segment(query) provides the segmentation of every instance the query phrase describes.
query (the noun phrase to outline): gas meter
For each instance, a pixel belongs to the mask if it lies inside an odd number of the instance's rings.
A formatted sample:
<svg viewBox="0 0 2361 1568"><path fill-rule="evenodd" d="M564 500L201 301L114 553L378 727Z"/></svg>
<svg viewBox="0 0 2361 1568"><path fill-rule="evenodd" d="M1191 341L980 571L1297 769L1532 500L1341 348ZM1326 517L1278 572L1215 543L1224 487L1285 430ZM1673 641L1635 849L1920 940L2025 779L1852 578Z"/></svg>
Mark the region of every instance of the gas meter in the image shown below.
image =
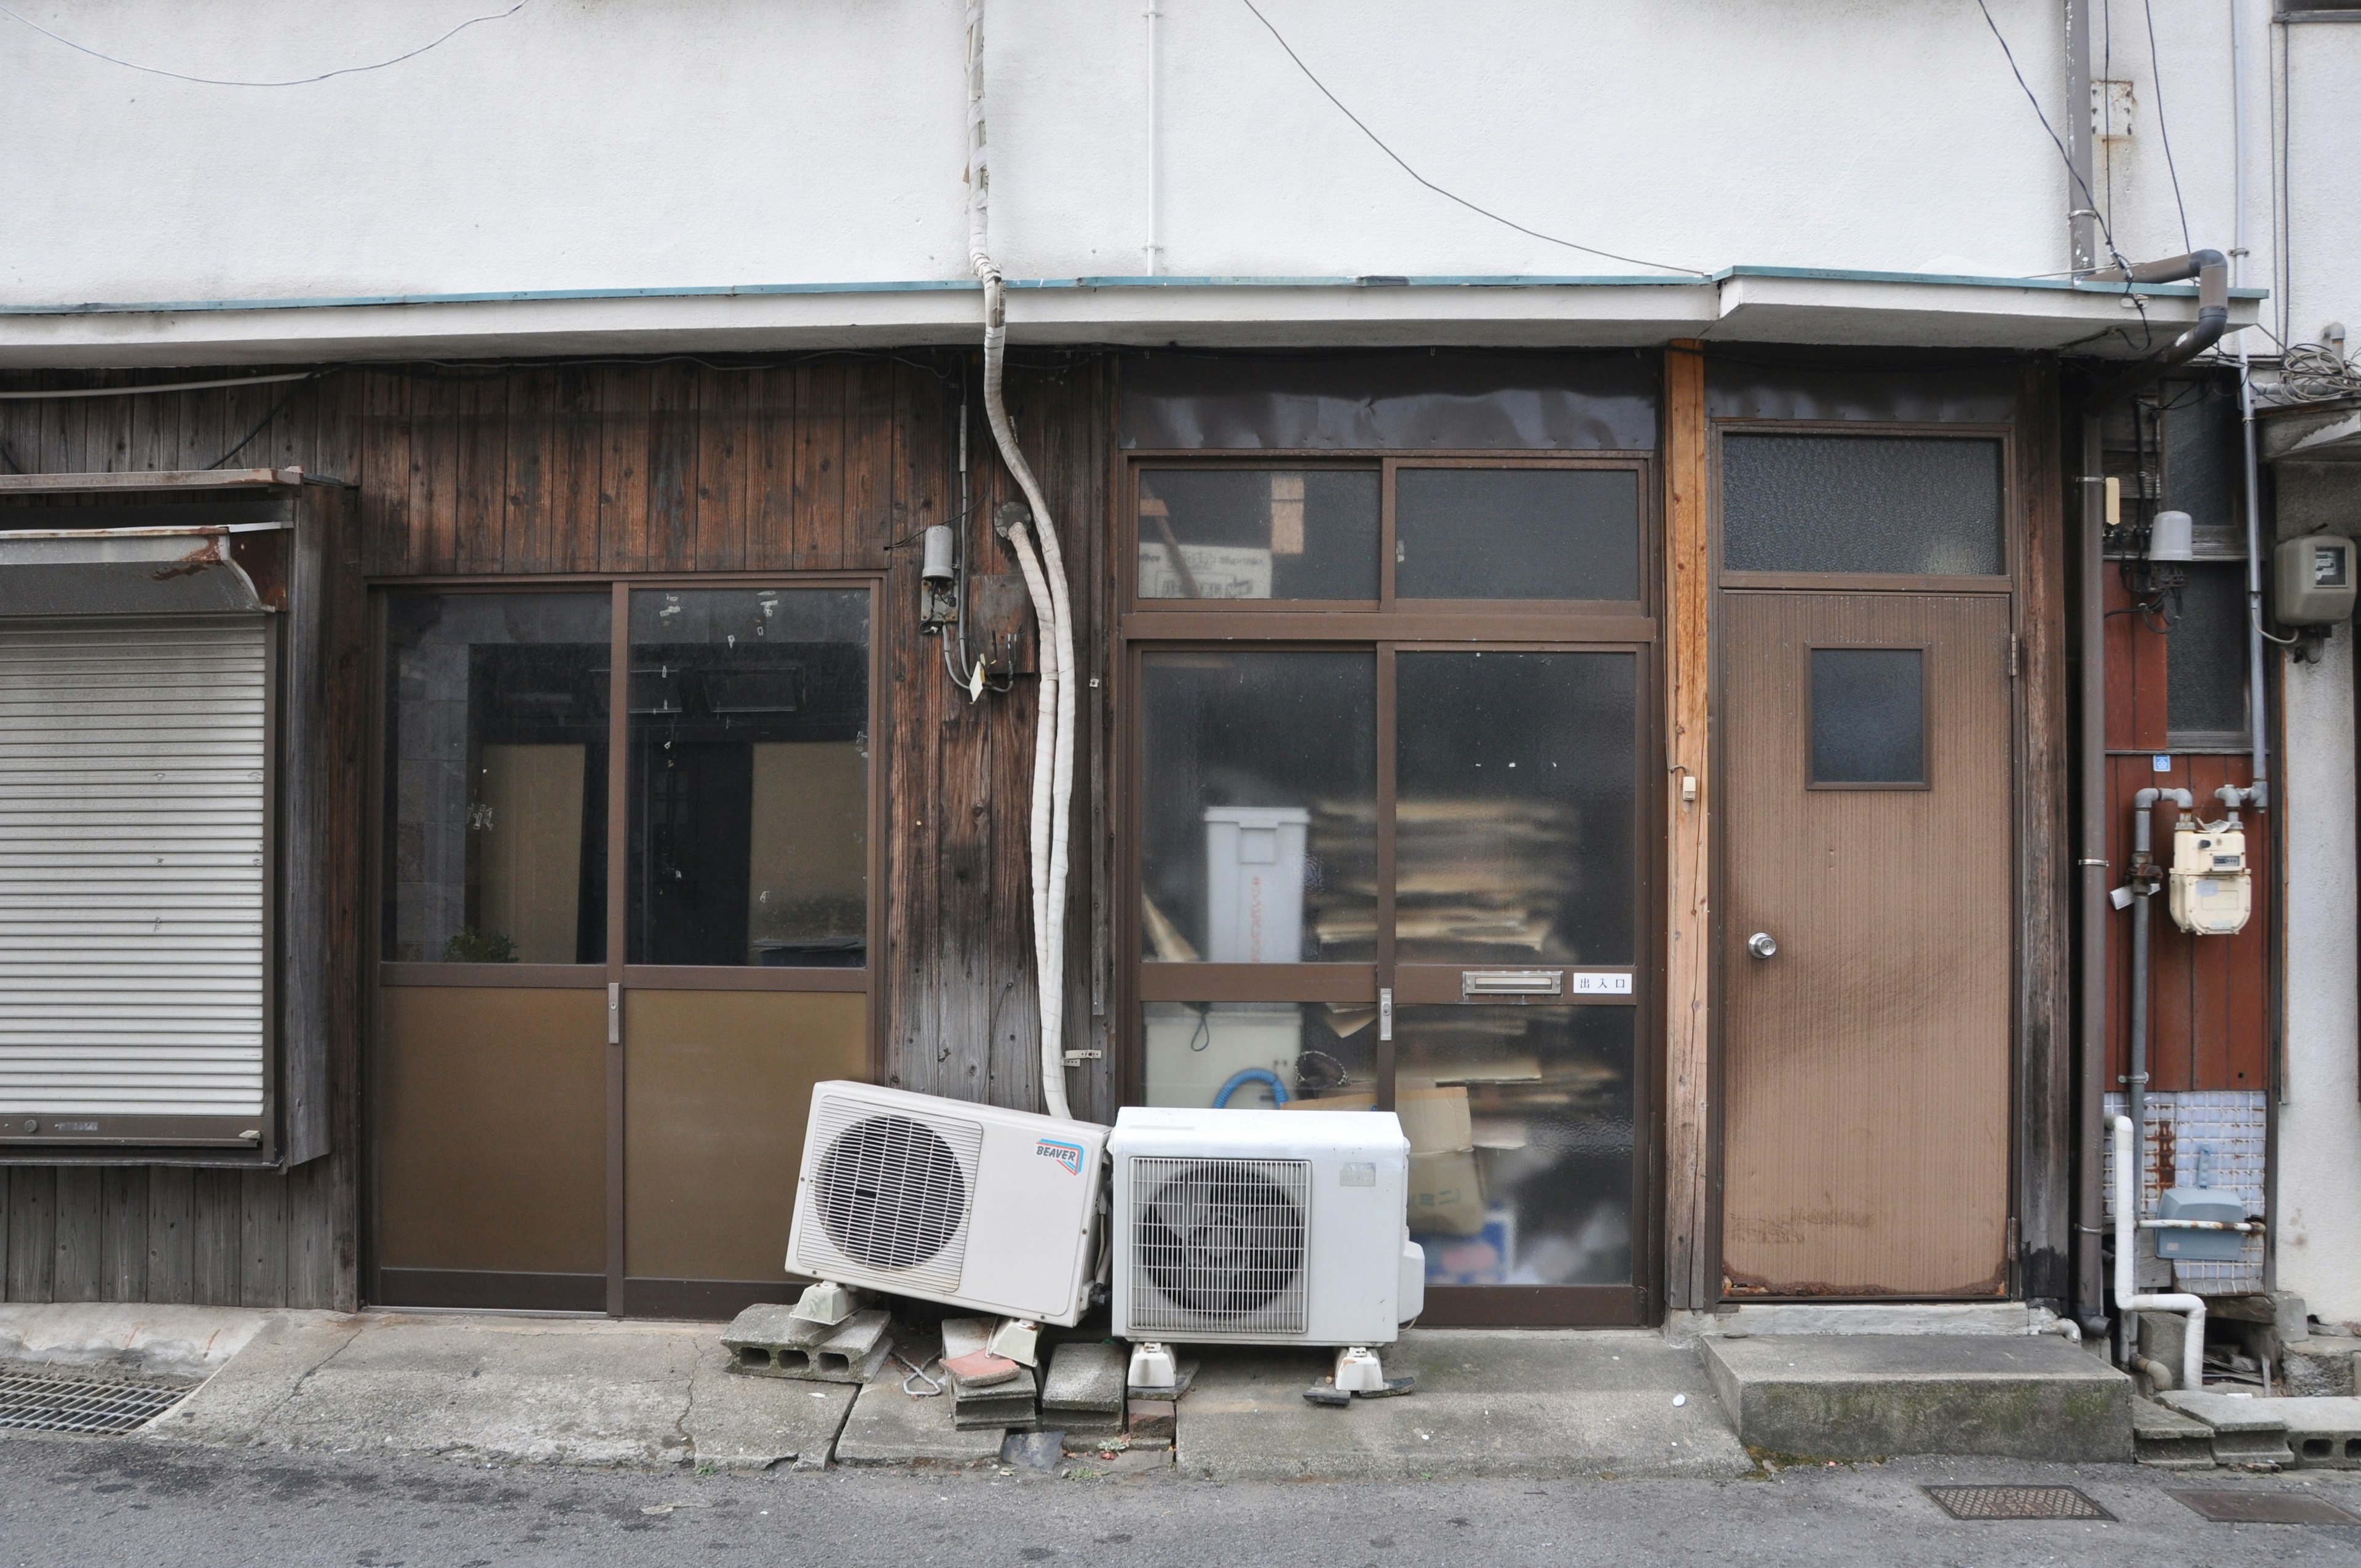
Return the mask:
<svg viewBox="0 0 2361 1568"><path fill-rule="evenodd" d="M2169 913L2179 927L2193 935L2233 935L2242 930L2249 918L2251 895L2250 872L2246 856L2244 832L2235 809L2222 821L2207 825L2184 813L2176 827L2168 895Z"/></svg>

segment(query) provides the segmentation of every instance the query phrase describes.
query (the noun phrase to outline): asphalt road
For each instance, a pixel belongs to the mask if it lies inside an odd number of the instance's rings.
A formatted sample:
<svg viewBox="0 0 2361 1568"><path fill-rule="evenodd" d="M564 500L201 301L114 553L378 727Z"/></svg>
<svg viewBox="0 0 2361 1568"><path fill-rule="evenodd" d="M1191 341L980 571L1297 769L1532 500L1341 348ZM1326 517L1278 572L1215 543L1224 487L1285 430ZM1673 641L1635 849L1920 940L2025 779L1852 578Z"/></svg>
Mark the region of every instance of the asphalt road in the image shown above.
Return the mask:
<svg viewBox="0 0 2361 1568"><path fill-rule="evenodd" d="M2210 1524L2168 1494L2181 1486L2298 1490L2361 1510L2361 1475L2177 1477L2127 1466L2058 1467L1993 1462L1905 1461L1732 1481L1224 1485L1161 1476L1074 1480L1027 1474L776 1473L745 1475L566 1471L180 1448L148 1442L17 1435L0 1439L0 1564L345 1565L490 1568L511 1564L776 1563L847 1568L995 1568L1044 1563L1196 1568L1201 1564L1561 1566L1568 1563L1972 1564L2361 1563L2361 1527ZM2121 1522L1954 1522L1917 1490L1942 1481L2078 1484Z"/></svg>

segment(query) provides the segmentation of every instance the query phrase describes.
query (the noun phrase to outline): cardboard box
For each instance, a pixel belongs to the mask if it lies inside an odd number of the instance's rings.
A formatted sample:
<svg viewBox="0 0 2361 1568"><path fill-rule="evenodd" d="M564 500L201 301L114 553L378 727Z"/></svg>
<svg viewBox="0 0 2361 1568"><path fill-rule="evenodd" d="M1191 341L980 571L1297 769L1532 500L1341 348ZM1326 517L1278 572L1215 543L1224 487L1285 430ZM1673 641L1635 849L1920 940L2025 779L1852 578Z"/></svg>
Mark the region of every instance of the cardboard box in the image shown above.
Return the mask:
<svg viewBox="0 0 2361 1568"><path fill-rule="evenodd" d="M1396 1111L1414 1160L1421 1155L1467 1151L1475 1146L1472 1118L1466 1088L1457 1085L1444 1087L1398 1087ZM1367 1093L1290 1101L1287 1110L1368 1112L1376 1107L1375 1097Z"/></svg>
<svg viewBox="0 0 2361 1568"><path fill-rule="evenodd" d="M1411 1155L1409 1163L1408 1218L1411 1234L1476 1235L1485 1227L1486 1209L1477 1157L1472 1149Z"/></svg>

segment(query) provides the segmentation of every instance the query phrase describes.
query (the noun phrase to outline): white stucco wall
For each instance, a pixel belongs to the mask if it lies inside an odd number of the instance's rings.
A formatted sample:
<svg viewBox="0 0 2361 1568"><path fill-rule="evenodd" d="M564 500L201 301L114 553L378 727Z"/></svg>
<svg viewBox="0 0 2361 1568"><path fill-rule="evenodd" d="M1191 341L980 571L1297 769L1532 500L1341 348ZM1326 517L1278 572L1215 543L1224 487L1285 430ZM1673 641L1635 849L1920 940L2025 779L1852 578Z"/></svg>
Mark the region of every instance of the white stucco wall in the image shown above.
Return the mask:
<svg viewBox="0 0 2361 1568"><path fill-rule="evenodd" d="M2286 1083L2279 1113L2278 1202L2279 1284L2305 1297L2309 1311L2332 1321L2361 1321L2361 1035L2356 1032L2355 778L2352 690L2353 635L2341 630L2330 641L2322 663L2290 667L2285 686L2287 743L2281 804L2287 843Z"/></svg>
<svg viewBox="0 0 2361 1568"><path fill-rule="evenodd" d="M535 0L401 65L297 88L221 87L171 81L89 58L0 16L0 302L140 301L965 277L961 0ZM1625 253L1705 269L1741 263L2023 275L2063 268L2065 174L1975 7L1846 0L1573 0L1555 5L1472 0L1447 6L1271 0L1264 7L1331 87L1427 175L1531 226ZM1161 272L1196 275L1630 273L1635 269L1525 238L1418 187L1323 100L1238 0L1165 0L1157 140ZM1010 277L1143 274L1148 232L1144 7L1096 0L1002 0L990 14L994 245ZM291 76L389 57L496 5L485 0L29 0L25 14L90 48L198 75ZM2054 0L1991 0L2032 83L2054 104L2063 90L2062 44Z"/></svg>

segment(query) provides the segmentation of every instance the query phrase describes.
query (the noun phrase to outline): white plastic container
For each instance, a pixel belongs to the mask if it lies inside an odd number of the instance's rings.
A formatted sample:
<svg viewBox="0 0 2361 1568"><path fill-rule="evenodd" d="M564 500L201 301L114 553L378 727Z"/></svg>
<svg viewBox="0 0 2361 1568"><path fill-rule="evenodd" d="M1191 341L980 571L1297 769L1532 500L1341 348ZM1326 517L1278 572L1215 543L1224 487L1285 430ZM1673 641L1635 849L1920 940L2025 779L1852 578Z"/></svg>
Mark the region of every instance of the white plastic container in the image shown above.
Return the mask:
<svg viewBox="0 0 2361 1568"><path fill-rule="evenodd" d="M1208 903L1206 961L1218 963L1294 962L1302 961L1303 870L1309 812L1306 808L1228 806L1205 809Z"/></svg>

